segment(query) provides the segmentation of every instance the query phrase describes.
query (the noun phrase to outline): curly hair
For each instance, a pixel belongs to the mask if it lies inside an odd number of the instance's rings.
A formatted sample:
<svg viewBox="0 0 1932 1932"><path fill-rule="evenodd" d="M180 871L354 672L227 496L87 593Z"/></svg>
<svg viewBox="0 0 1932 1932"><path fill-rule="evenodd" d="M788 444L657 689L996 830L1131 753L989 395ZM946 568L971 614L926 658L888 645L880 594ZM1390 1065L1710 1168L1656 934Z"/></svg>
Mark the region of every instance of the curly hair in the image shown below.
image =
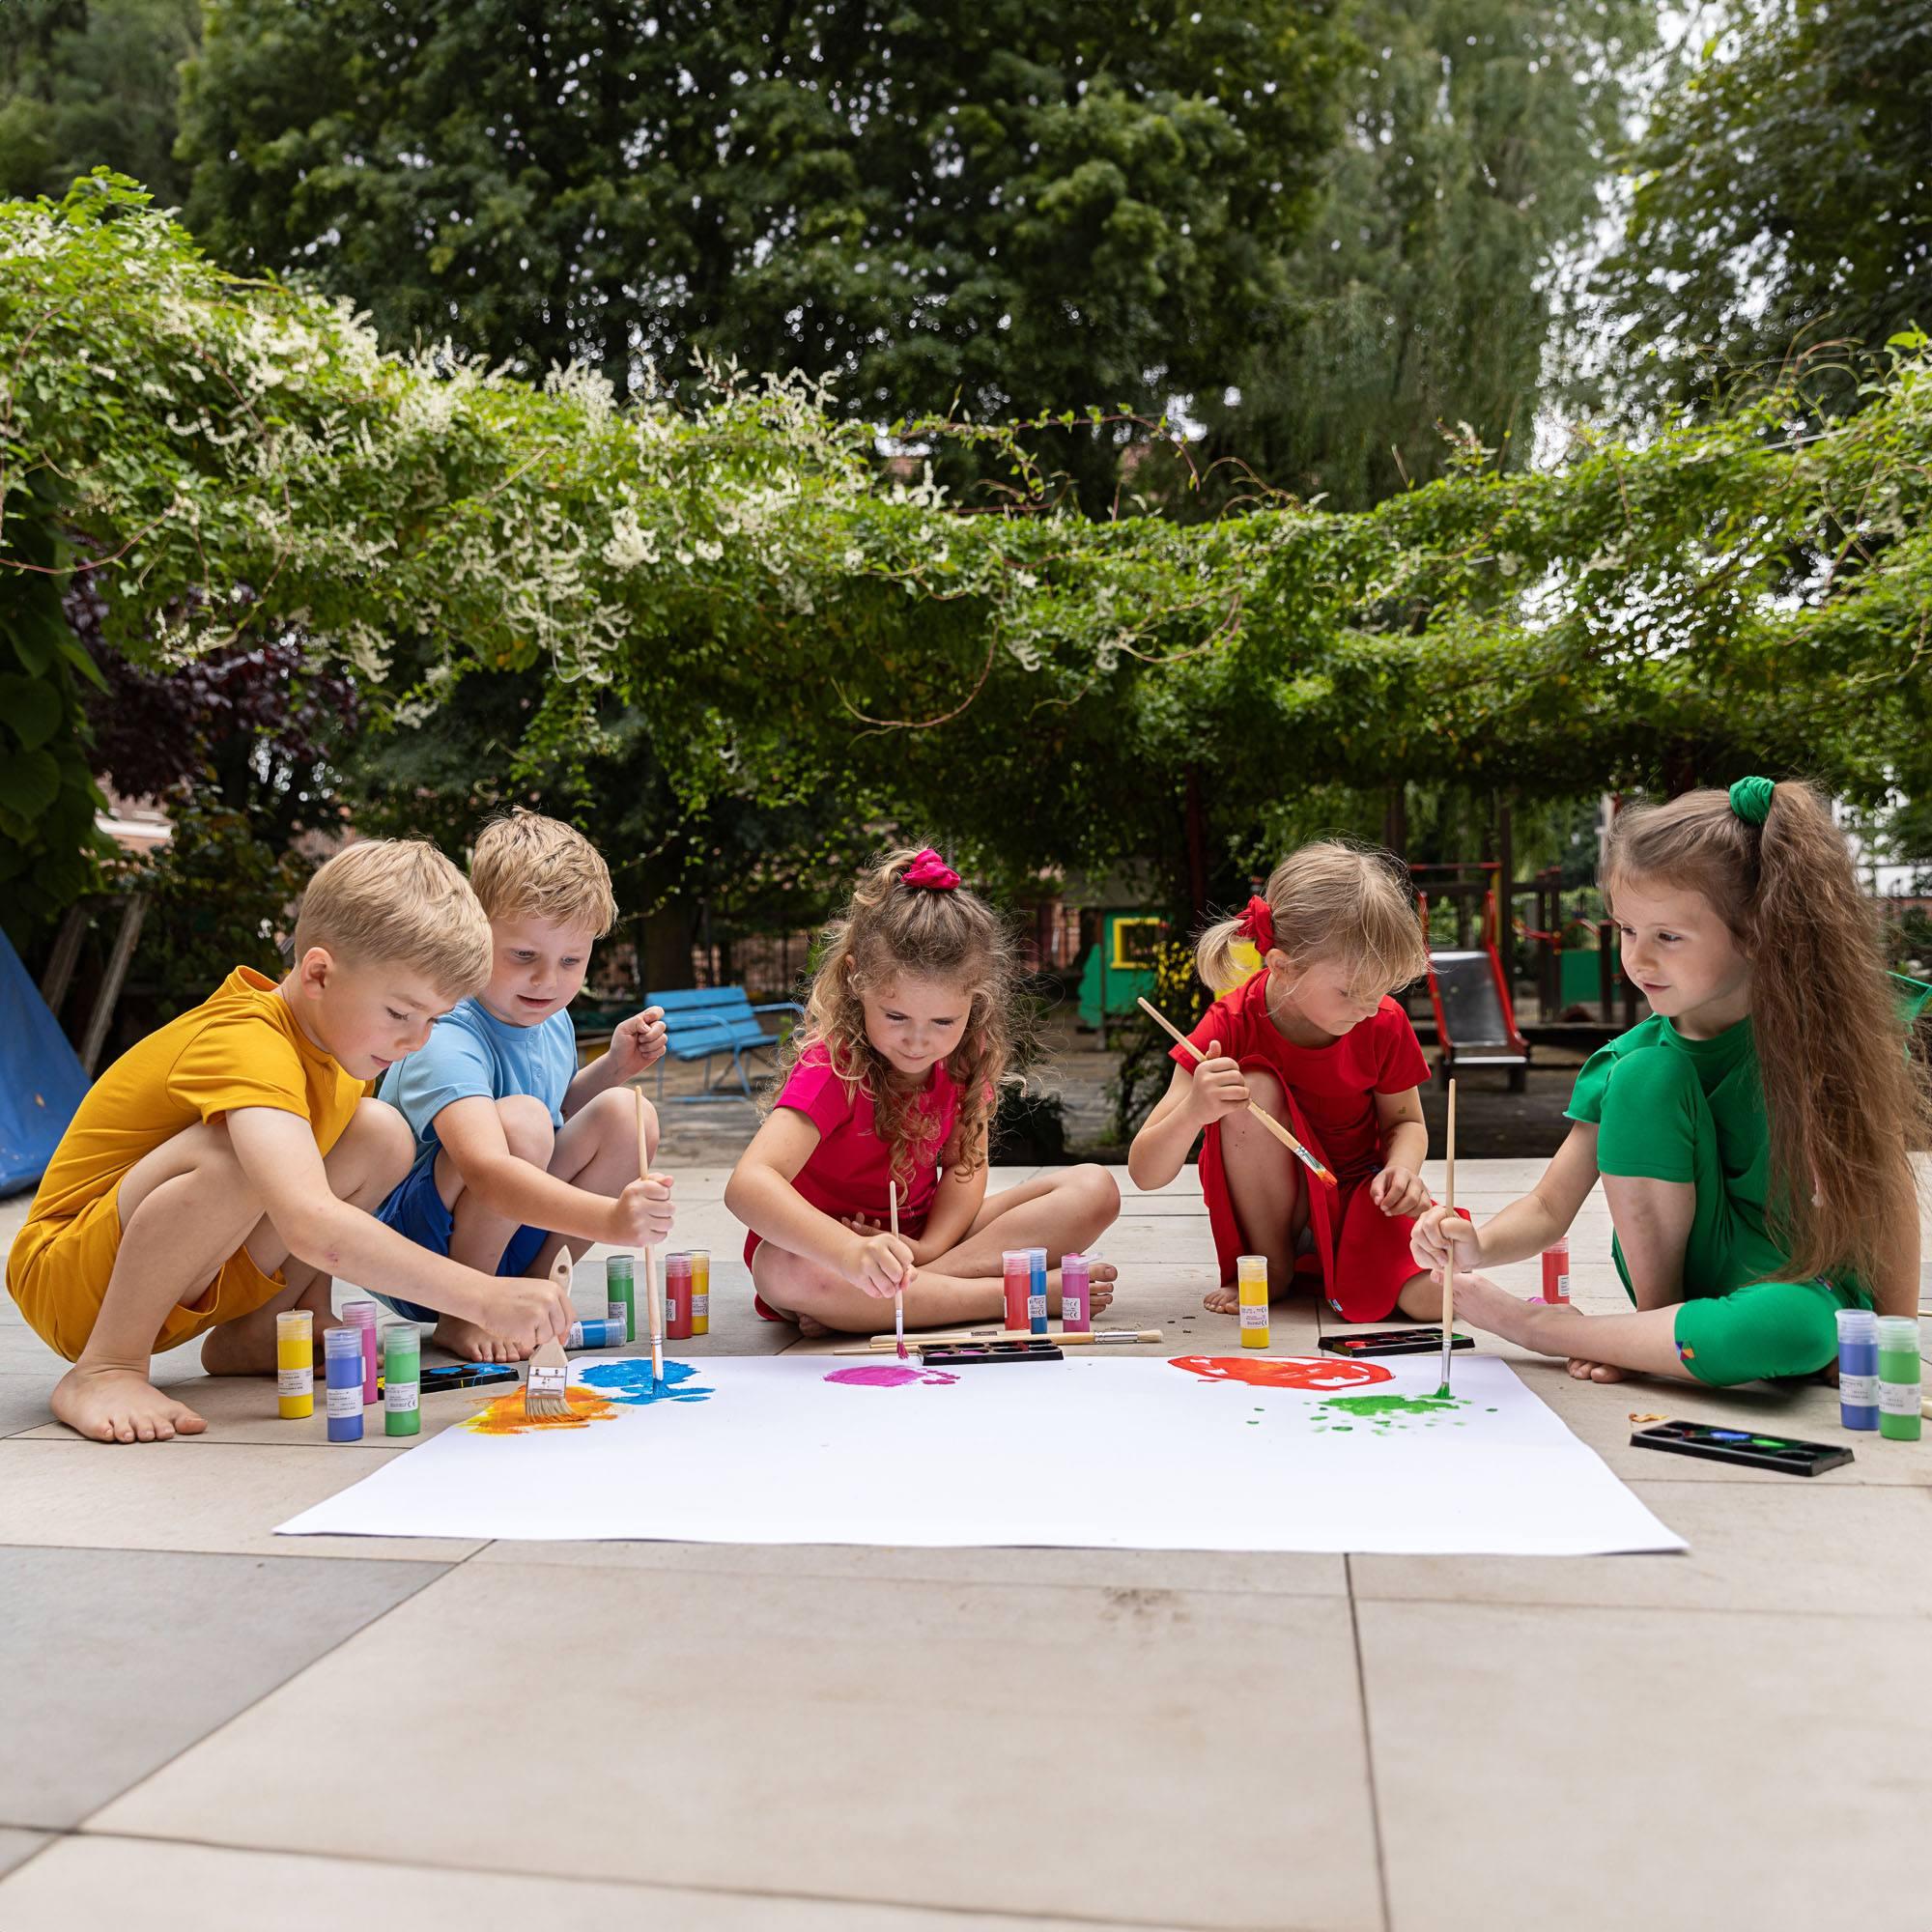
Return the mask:
<svg viewBox="0 0 1932 1932"><path fill-rule="evenodd" d="M1830 1276L1848 1268L1872 1287L1882 1266L1882 1221L1874 1204L1912 1186L1906 1150L1923 1142L1928 1118L1922 1066L1909 1051L1908 1028L1887 974L1877 907L1860 889L1849 850L1821 795L1803 781L1780 781L1761 827L1739 816L1724 789L1695 789L1661 805L1629 809L1616 819L1603 871L1612 910L1619 882L1656 881L1702 893L1752 966L1751 1019L1770 1139L1775 1208L1795 1279Z"/></svg>
<svg viewBox="0 0 1932 1932"><path fill-rule="evenodd" d="M941 1151L920 1104L923 1084L907 1080L867 1039L862 994L890 986L903 975L958 983L969 995L969 1010L959 1042L945 1059L947 1070L959 1092L957 1174L967 1177L985 1162L994 1097L1012 1061L1017 1041L1017 958L1012 941L1000 917L969 889L938 890L906 884L904 875L920 849L906 846L887 852L863 874L844 913L825 928L803 1020L788 1041L786 1068L821 1042L848 1093L863 1093L873 1102L875 1128L889 1150L892 1171L903 1186L922 1166L929 1168Z"/></svg>

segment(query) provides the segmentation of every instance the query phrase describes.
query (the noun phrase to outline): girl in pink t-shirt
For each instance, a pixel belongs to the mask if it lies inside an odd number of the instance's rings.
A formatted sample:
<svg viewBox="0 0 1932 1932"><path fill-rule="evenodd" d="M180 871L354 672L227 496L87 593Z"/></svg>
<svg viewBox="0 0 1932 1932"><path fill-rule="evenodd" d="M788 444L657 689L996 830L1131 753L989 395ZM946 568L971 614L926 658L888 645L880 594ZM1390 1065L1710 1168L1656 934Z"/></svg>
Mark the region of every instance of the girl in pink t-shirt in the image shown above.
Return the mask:
<svg viewBox="0 0 1932 1932"><path fill-rule="evenodd" d="M845 915L829 928L782 1091L726 1185L725 1204L750 1229L746 1249L761 1316L797 1321L803 1332L871 1331L881 1323L878 1303L904 1285L907 1327L947 1325L1002 1314L1002 1253L1008 1249L1046 1248L1050 1308L1059 1312L1059 1255L1085 1249L1118 1215L1119 1190L1100 1166L1063 1167L986 1198L988 1130L995 1096L1009 1057L1017 975L1010 944L996 916L931 849L895 851L863 877ZM1114 1267L1097 1260L1090 1267L1094 1310L1112 1299ZM888 1232L890 1184L897 1182L899 1236Z"/></svg>
<svg viewBox="0 0 1932 1932"><path fill-rule="evenodd" d="M1419 1176L1428 1146L1419 1089L1429 1070L1405 1013L1390 994L1422 974L1428 959L1415 907L1394 866L1379 854L1326 841L1304 847L1282 863L1240 917L1210 927L1202 937L1196 963L1206 983L1218 989L1237 977L1231 949L1244 938L1263 955L1263 969L1218 998L1190 1036L1205 1060L1176 1046L1169 1090L1141 1127L1129 1152L1129 1173L1142 1189L1160 1187L1176 1177L1196 1135L1204 1136L1198 1171L1217 1249L1221 1284L1204 1298L1209 1312L1235 1312L1235 1259L1243 1253L1266 1256L1271 1300L1291 1293L1299 1264L1345 1321L1381 1321L1394 1313L1440 1321L1441 1288L1410 1257L1410 1230L1432 1200ZM1251 1098L1290 1129L1336 1177L1333 1188L1316 1179L1245 1111Z"/></svg>

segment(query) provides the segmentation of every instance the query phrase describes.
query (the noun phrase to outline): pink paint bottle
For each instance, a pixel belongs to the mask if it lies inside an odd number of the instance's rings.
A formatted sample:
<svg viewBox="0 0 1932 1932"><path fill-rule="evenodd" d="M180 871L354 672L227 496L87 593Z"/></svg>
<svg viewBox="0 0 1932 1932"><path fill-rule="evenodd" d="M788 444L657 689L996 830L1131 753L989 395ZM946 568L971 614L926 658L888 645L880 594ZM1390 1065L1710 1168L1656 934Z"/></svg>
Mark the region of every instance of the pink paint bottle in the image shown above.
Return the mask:
<svg viewBox="0 0 1932 1932"><path fill-rule="evenodd" d="M1007 1330L1024 1332L1029 1330L1028 1303L1031 1281L1031 1258L1029 1250L1003 1251L1004 1325Z"/></svg>
<svg viewBox="0 0 1932 1932"><path fill-rule="evenodd" d="M1061 1264L1063 1331L1072 1333L1091 1331L1091 1296L1089 1261L1086 1256L1076 1253L1063 1253Z"/></svg>
<svg viewBox="0 0 1932 1932"><path fill-rule="evenodd" d="M1543 1298L1548 1304L1567 1304L1570 1300L1570 1251L1567 1236L1542 1253Z"/></svg>
<svg viewBox="0 0 1932 1932"><path fill-rule="evenodd" d="M377 1305L373 1300L359 1299L348 1303L342 1311L344 1321L359 1331L363 1372L363 1404L368 1406L378 1401L378 1356Z"/></svg>

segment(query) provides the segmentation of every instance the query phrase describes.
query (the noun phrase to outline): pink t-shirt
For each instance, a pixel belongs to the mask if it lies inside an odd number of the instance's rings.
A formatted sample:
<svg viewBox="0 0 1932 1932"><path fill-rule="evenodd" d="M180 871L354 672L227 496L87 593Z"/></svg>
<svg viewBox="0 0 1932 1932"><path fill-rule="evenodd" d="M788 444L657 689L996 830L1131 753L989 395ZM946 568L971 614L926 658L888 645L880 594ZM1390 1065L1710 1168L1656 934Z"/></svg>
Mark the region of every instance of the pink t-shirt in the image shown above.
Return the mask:
<svg viewBox="0 0 1932 1932"><path fill-rule="evenodd" d="M832 1066L828 1049L821 1040L806 1050L788 1077L775 1104L804 1114L818 1128L820 1140L792 1182L804 1200L835 1218L867 1214L885 1226L889 1211L890 1156L886 1144L875 1130L873 1099L862 1092L851 1092ZM942 1061L934 1066L918 1104L926 1126L925 1155L900 1191L899 1217L902 1232L920 1233L938 1188L938 1158L956 1122L959 1101L958 1089ZM748 1243L747 1260L756 1244L755 1235Z"/></svg>

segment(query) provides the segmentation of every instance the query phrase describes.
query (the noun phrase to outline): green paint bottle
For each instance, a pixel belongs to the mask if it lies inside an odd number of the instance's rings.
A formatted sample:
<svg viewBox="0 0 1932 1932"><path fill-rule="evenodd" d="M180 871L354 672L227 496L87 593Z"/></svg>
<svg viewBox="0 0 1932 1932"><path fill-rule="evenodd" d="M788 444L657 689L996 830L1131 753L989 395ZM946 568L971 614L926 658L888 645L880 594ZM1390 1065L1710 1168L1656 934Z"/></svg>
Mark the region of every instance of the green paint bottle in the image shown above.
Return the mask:
<svg viewBox="0 0 1932 1932"><path fill-rule="evenodd" d="M1922 1366L1919 1324L1916 1316L1879 1318L1877 1322L1879 1379L1879 1427L1882 1437L1898 1440L1918 1440L1921 1435Z"/></svg>
<svg viewBox="0 0 1932 1932"><path fill-rule="evenodd" d="M391 1436L414 1435L420 1432L420 1333L414 1325L407 1321L389 1326L384 1335L384 1434Z"/></svg>

